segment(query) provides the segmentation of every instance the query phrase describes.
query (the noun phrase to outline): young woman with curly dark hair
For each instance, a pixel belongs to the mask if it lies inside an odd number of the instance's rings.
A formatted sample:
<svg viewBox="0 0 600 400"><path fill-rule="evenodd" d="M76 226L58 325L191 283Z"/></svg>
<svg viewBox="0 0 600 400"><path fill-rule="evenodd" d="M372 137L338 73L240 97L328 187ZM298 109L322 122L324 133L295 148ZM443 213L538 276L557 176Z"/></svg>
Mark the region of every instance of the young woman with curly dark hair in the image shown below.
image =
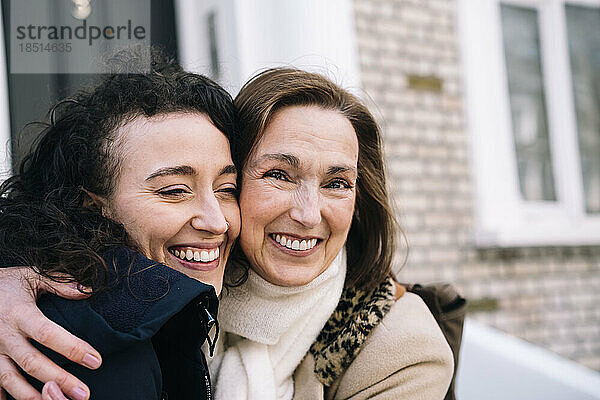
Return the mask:
<svg viewBox="0 0 600 400"><path fill-rule="evenodd" d="M235 133L234 107L230 95L215 83L202 76L185 72L176 64L155 53L152 57L152 71L146 74L113 74L91 89L83 91L53 107L32 152L23 161L15 174L0 186L0 261L5 265L32 265L38 274L50 280L75 282L90 288L93 295L86 301L69 301L53 295L43 296L37 303L45 315L93 345L103 355L102 366L93 372L50 350L42 349L46 356L79 379L57 380L71 399L86 399L91 391L95 398L145 399L174 398L211 398L211 388L205 359L200 349L216 319L217 294L221 291L225 263L240 227L235 166L229 147ZM43 365L36 365L28 355L33 349L26 339L12 350L24 358L16 360L32 386L10 390L22 379L16 374L2 374L2 386L17 398L36 398L42 382L53 376ZM56 385L46 385L42 398L64 398ZM91 368L101 363L99 353L90 353L80 359Z"/></svg>

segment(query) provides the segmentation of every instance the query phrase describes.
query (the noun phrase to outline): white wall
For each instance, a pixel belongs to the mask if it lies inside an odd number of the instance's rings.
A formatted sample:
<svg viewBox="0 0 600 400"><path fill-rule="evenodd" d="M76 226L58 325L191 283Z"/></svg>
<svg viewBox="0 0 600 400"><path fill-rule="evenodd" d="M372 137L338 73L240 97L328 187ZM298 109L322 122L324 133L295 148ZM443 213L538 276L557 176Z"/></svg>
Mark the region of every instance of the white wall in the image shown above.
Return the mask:
<svg viewBox="0 0 600 400"><path fill-rule="evenodd" d="M324 74L346 88L357 91L360 87L358 56L355 34L353 9L351 0L314 0L292 1L270 0L242 0L208 1L200 4L194 0L178 0L177 11L181 59L185 68L205 74L210 63L205 15L211 9L217 12L218 35L220 66L224 73L220 82L235 95L243 83L257 72L268 67L290 65Z"/></svg>

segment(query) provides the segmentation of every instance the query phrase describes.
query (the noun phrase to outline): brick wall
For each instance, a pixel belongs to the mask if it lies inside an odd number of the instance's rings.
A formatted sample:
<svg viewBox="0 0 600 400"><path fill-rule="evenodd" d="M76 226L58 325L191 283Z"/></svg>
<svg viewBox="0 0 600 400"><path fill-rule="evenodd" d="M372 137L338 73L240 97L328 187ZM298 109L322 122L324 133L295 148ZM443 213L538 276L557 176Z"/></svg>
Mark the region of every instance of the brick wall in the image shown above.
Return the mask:
<svg viewBox="0 0 600 400"><path fill-rule="evenodd" d="M456 5L454 0L353 0L363 88L371 108L384 129L389 178L401 223L410 244L409 260L399 274L402 280L416 282L447 281L455 283L472 304L470 316L549 349L594 369L600 369L600 247L554 248L476 249L471 241L474 221L471 175L468 155L469 137L465 128L456 27ZM398 254L396 265L401 266L404 254Z"/></svg>

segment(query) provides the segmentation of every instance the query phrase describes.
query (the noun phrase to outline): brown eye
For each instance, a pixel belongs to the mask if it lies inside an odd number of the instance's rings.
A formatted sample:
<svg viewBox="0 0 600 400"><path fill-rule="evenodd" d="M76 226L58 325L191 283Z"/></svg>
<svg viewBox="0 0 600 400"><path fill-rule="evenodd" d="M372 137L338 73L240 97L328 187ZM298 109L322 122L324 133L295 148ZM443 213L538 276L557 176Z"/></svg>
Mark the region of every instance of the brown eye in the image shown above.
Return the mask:
<svg viewBox="0 0 600 400"><path fill-rule="evenodd" d="M160 196L169 197L180 197L190 192L189 191L189 190L185 188L179 187L171 187L167 188L164 188L157 191L157 192Z"/></svg>
<svg viewBox="0 0 600 400"><path fill-rule="evenodd" d="M271 170L266 172L263 176L263 178L267 177L268 178L273 178L277 180L290 181L286 174L283 171L279 170Z"/></svg>
<svg viewBox="0 0 600 400"><path fill-rule="evenodd" d="M218 193L222 193L236 197L239 195L239 191L237 187L238 186L226 186L228 187L224 187L217 190Z"/></svg>
<svg viewBox="0 0 600 400"><path fill-rule="evenodd" d="M341 179L337 179L330 181L326 186L325 184L325 188L336 189L347 189L352 188L352 185L345 180Z"/></svg>

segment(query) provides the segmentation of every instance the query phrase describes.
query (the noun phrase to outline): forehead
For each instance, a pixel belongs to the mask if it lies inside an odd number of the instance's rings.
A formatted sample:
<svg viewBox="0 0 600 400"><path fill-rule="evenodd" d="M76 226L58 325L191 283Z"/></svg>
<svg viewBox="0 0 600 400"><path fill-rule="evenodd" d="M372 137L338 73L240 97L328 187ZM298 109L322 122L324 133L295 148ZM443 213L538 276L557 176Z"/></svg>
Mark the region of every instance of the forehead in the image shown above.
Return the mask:
<svg viewBox="0 0 600 400"><path fill-rule="evenodd" d="M194 165L204 168L212 164L231 163L231 158L228 141L224 134L216 128L206 116L199 114L172 113L148 118L139 116L118 129L118 150L124 167L146 170L167 165Z"/></svg>
<svg viewBox="0 0 600 400"><path fill-rule="evenodd" d="M277 152L296 155L302 160L309 162L316 162L328 160L350 162L356 165L358 158L358 142L356 134L352 125L348 119L338 111L329 110L316 106L291 106L279 110L274 114L266 128L258 144L253 158L269 152Z"/></svg>

